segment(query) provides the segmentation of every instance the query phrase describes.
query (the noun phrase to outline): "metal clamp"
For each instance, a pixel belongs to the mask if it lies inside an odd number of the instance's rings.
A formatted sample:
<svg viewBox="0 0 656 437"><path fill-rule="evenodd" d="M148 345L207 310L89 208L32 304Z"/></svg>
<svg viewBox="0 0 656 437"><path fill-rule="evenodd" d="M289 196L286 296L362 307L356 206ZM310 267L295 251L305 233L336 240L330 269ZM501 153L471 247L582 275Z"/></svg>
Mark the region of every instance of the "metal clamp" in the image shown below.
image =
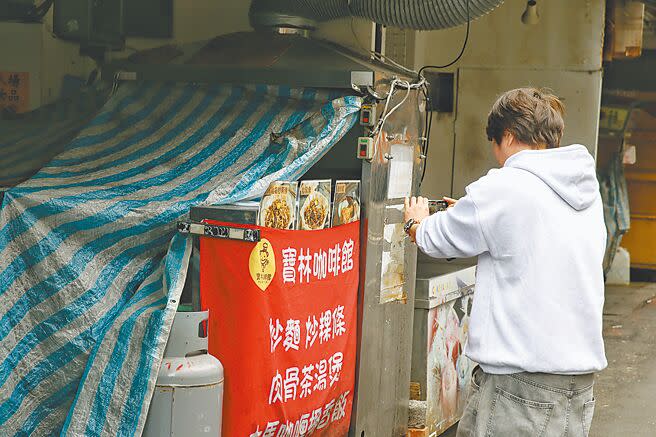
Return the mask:
<svg viewBox="0 0 656 437"><path fill-rule="evenodd" d="M244 241L249 242L258 242L261 240L260 229L242 228L193 222L189 221L179 221L177 224L177 231L181 233L197 235L209 237Z"/></svg>

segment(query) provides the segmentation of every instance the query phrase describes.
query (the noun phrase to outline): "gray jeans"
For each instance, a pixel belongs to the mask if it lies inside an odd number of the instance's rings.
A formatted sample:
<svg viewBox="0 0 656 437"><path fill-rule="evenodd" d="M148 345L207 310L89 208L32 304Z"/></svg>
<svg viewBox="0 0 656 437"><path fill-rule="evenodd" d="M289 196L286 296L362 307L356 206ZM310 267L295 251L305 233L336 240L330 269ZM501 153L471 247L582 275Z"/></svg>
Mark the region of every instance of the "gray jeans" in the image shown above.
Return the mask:
<svg viewBox="0 0 656 437"><path fill-rule="evenodd" d="M472 375L471 392L465 411L458 427L457 437L588 437L594 410L593 384L594 374L570 376L563 375L520 373L508 375L499 375L487 374L478 366Z"/></svg>

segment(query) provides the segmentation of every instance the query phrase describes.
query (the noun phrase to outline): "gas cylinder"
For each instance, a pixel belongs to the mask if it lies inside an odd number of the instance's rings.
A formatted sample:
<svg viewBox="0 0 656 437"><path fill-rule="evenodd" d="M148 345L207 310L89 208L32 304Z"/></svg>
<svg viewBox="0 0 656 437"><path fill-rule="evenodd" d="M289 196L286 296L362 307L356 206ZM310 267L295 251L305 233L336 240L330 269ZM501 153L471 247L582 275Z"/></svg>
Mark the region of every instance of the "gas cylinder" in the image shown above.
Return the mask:
<svg viewBox="0 0 656 437"><path fill-rule="evenodd" d="M221 435L221 425L224 371L220 361L207 353L208 342L201 326L201 322L208 320L208 310L199 312L176 312L171 331L160 368L143 435L149 437L183 436L188 437Z"/></svg>

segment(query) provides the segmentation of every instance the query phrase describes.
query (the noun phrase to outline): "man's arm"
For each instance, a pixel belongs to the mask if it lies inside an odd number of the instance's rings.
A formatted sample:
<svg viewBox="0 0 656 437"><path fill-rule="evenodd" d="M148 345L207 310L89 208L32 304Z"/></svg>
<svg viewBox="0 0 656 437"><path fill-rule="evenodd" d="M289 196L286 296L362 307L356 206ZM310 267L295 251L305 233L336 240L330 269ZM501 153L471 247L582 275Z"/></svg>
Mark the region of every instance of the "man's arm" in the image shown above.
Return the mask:
<svg viewBox="0 0 656 437"><path fill-rule="evenodd" d="M410 230L410 234L422 251L428 255L437 258L450 258L454 257L463 258L475 256L490 250L484 237L480 223L476 206L468 195L457 201L454 206L443 212L439 212L423 219Z"/></svg>

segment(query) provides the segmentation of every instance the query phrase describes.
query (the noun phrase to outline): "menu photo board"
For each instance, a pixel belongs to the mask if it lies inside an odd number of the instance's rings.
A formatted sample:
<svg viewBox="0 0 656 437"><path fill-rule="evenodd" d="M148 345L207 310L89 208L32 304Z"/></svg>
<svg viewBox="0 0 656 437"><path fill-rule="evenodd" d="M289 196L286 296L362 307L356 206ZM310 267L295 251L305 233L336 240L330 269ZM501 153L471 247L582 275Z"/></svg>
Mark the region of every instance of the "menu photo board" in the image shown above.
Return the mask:
<svg viewBox="0 0 656 437"><path fill-rule="evenodd" d="M259 221L260 226L278 229L296 229L296 205L298 186L298 182L280 181L275 181L270 184L263 197L260 204Z"/></svg>
<svg viewBox="0 0 656 437"><path fill-rule="evenodd" d="M354 222L360 220L360 181L356 180L337 180L335 186L335 190L333 206L332 227Z"/></svg>
<svg viewBox="0 0 656 437"><path fill-rule="evenodd" d="M311 180L301 181L299 187L299 197L298 230L316 230L329 228L331 220L331 179L324 180Z"/></svg>
<svg viewBox="0 0 656 437"><path fill-rule="evenodd" d="M8 110L14 113L21 113L29 110L29 72L8 72L0 71L0 110Z"/></svg>

